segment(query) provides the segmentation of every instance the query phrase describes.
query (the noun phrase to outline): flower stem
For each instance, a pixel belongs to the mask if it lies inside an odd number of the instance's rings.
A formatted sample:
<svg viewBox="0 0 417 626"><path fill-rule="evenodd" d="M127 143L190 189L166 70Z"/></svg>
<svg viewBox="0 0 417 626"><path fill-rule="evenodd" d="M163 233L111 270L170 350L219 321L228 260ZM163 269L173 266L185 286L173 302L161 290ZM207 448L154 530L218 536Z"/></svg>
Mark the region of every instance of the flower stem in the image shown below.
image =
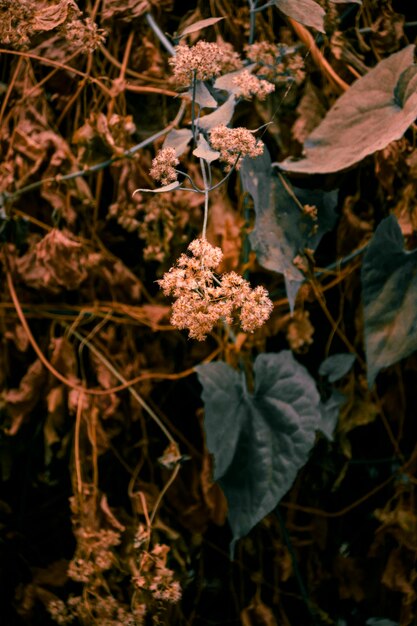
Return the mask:
<svg viewBox="0 0 417 626"><path fill-rule="evenodd" d="M206 239L207 224L208 218L208 214L209 192L209 187L206 169L206 165L204 159L200 158L200 163L202 174L204 186L204 214L202 234L202 239Z"/></svg>
<svg viewBox="0 0 417 626"><path fill-rule="evenodd" d="M195 69L193 73L192 86L192 92L191 113L191 127L193 139L193 147L195 147L195 108L196 86L196 71Z"/></svg>
<svg viewBox="0 0 417 626"><path fill-rule="evenodd" d="M171 55L174 56L176 55L175 49L169 41L161 30L158 25L155 21L151 13L147 12L145 15L147 21L149 25L160 42Z"/></svg>
<svg viewBox="0 0 417 626"><path fill-rule="evenodd" d="M256 12L257 0L249 0L250 18L250 24L249 41L249 45L253 44L255 38L256 16Z"/></svg>

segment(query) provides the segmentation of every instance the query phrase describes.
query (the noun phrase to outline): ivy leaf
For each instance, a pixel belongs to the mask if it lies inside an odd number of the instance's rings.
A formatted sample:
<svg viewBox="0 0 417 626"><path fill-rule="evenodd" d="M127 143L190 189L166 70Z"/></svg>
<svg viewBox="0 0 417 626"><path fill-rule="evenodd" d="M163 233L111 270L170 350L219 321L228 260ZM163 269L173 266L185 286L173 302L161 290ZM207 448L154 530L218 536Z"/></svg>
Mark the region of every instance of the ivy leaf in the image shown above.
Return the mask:
<svg viewBox="0 0 417 626"><path fill-rule="evenodd" d="M215 111L203 117L198 119L197 124L201 129L205 130L209 130L214 127L221 124L227 125L230 121L233 115L235 106L235 99L233 95L230 95L228 99Z"/></svg>
<svg viewBox="0 0 417 626"><path fill-rule="evenodd" d="M194 94L194 101L202 108L215 108L219 105L211 94L204 82L200 80L196 80L195 93L193 93L193 87L191 86L188 91L188 95L192 101Z"/></svg>
<svg viewBox="0 0 417 626"><path fill-rule="evenodd" d="M208 448L215 458L215 478L219 482L227 498L229 520L233 535L232 547L239 538L245 535L266 515L272 511L294 482L298 471L307 461L315 440L315 430L321 426L322 416L319 395L314 382L307 370L295 360L290 350L276 354L260 354L254 363L255 387L253 395L248 392L243 377L224 363L211 363L197 366L196 370L203 389L202 396L205 406L205 427Z"/></svg>
<svg viewBox="0 0 417 626"><path fill-rule="evenodd" d="M338 381L350 370L356 358L354 354L348 353L341 353L339 354L335 354L326 358L321 364L319 368L319 375L328 377L328 381L331 383Z"/></svg>
<svg viewBox="0 0 417 626"><path fill-rule="evenodd" d="M335 172L345 169L359 162L366 156L384 148L391 142L400 138L417 116L417 67L413 63L415 45L410 45L380 62L364 76L358 79L336 102L319 125L304 142L305 157L297 161L288 158L279 164L282 169L298 173L311 174Z"/></svg>
<svg viewBox="0 0 417 626"><path fill-rule="evenodd" d="M162 147L165 148L169 147L175 149L176 155L178 157L182 155L185 151L189 143L193 136L192 131L188 129L172 129L166 136Z"/></svg>
<svg viewBox="0 0 417 626"><path fill-rule="evenodd" d="M372 386L380 369L391 365L408 356L417 349L417 249L410 252L404 249L404 241L400 228L394 214L382 221L377 228L364 256L361 279L363 292L365 344L368 373L368 385Z"/></svg>
<svg viewBox="0 0 417 626"><path fill-rule="evenodd" d="M226 18L223 17L212 17L206 19L200 20L194 23L187 27L180 33L179 37L181 38L187 35L198 31L202 29L213 25Z"/></svg>
<svg viewBox="0 0 417 626"><path fill-rule="evenodd" d="M265 145L263 155L254 159L244 159L241 168L242 186L253 198L255 210L255 226L250 235L250 242L257 255L259 263L266 268L284 275L287 293L291 310L293 310L296 295L300 286L304 281L304 276L292 261L305 248L316 249L324 233L332 229L337 219L334 209L337 202L337 191L326 192L319 190L308 190L291 187L290 183L271 174L271 160ZM312 232L315 224L310 217L304 215L300 206L305 204L315 205L318 210L317 232Z"/></svg>
<svg viewBox="0 0 417 626"><path fill-rule="evenodd" d="M198 139L197 146L193 153L196 157L201 158L210 163L218 159L220 155L220 152L212 149L202 134L200 134Z"/></svg>
<svg viewBox="0 0 417 626"><path fill-rule="evenodd" d="M298 22L306 26L312 27L323 33L325 32L324 25L324 21L325 11L318 3L313 0L275 0L275 4L281 12Z"/></svg>

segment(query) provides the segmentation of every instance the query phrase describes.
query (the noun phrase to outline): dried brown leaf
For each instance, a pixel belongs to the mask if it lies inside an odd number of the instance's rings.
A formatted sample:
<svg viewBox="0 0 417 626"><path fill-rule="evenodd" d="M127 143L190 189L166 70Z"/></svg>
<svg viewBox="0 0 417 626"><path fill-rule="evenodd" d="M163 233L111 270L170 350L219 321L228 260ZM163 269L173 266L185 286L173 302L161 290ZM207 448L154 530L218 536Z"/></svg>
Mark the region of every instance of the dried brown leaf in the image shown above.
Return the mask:
<svg viewBox="0 0 417 626"><path fill-rule="evenodd" d="M104 21L116 20L118 19L130 23L132 19L140 17L151 9L151 3L147 0L104 0L102 10L102 16Z"/></svg>
<svg viewBox="0 0 417 626"><path fill-rule="evenodd" d="M272 610L259 599L260 598L255 597L249 606L242 610L240 615L242 624L242 626L279 626Z"/></svg>
<svg viewBox="0 0 417 626"><path fill-rule="evenodd" d="M71 19L81 14L81 12L74 0L61 0L57 3L41 3L43 6L38 7L33 17L32 25L33 31L47 31L55 29L69 19Z"/></svg>
<svg viewBox="0 0 417 626"><path fill-rule="evenodd" d="M413 566L413 555L407 555L401 548L396 548L391 551L382 578L382 583L389 589L393 591L399 592L405 595L407 599L407 603L411 603L416 599L417 595L416 591L417 573Z"/></svg>
<svg viewBox="0 0 417 626"><path fill-rule="evenodd" d="M85 268L85 254L80 243L76 242L70 236L70 232L53 229L24 255L16 260L16 267L18 274L25 284L36 289L43 289L52 293L58 293L64 290L76 290L87 277L87 272Z"/></svg>
<svg viewBox="0 0 417 626"><path fill-rule="evenodd" d="M302 145L309 135L319 124L326 112L326 110L314 86L309 81L304 89L304 93L298 105L296 110L298 117L292 128L292 136Z"/></svg>
<svg viewBox="0 0 417 626"><path fill-rule="evenodd" d="M18 431L24 421L30 414L44 394L44 386L47 378L45 369L39 359L30 365L26 373L21 380L18 388L8 390L4 396L7 411L11 418L11 424L6 431L8 435L15 435Z"/></svg>

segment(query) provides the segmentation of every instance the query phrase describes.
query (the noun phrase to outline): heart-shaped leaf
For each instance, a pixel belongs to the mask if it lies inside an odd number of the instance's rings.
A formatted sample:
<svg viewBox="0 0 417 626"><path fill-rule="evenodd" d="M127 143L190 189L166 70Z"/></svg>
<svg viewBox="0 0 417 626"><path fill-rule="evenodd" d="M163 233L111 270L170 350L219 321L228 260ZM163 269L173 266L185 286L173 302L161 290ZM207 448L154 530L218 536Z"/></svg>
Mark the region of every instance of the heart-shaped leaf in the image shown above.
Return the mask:
<svg viewBox="0 0 417 626"><path fill-rule="evenodd" d="M196 103L202 108L217 108L218 104L214 97L211 94L209 90L203 81L197 79L194 90L192 86L188 89L188 94L191 100L194 98L195 103Z"/></svg>
<svg viewBox="0 0 417 626"><path fill-rule="evenodd" d="M235 106L235 99L232 94L217 110L203 117L198 119L197 123L200 128L204 130L209 130L214 127L221 124L227 125L230 121L233 115Z"/></svg>
<svg viewBox="0 0 417 626"><path fill-rule="evenodd" d="M322 426L322 413L319 395L314 382L307 370L295 360L290 350L276 354L260 354L254 363L255 389L253 394L248 393L243 377L226 364L218 362L201 365L195 368L203 388L202 396L205 406L205 428L208 448L215 458L215 479L219 481L228 501L228 513L234 542L249 532L257 522L272 511L294 482L298 471L306 462L315 440L315 431Z"/></svg>
<svg viewBox="0 0 417 626"><path fill-rule="evenodd" d="M349 167L360 161L366 156L384 148L392 141L400 138L417 117L417 80L416 67L413 63L415 46L411 45L383 60L367 74L356 81L336 102L319 125L306 140L304 146L305 157L297 161L287 159L279 164L281 168L293 172L311 174L335 172Z"/></svg>
<svg viewBox="0 0 417 626"><path fill-rule="evenodd" d="M368 385L372 386L380 369L391 365L408 356L417 349L417 249L411 252L404 249L404 241L400 228L394 214L382 221L377 228L364 256L361 279L363 292L365 344L368 373Z"/></svg>
<svg viewBox="0 0 417 626"><path fill-rule="evenodd" d="M313 0L275 0L276 5L280 11L289 17L302 24L314 28L320 32L325 33L324 22L325 11L318 3Z"/></svg>
<svg viewBox="0 0 417 626"><path fill-rule="evenodd" d="M178 157L182 155L185 151L189 143L193 136L192 131L184 128L185 129L173 129L167 134L163 144L163 148L169 147L175 149L176 155Z"/></svg>
<svg viewBox="0 0 417 626"><path fill-rule="evenodd" d="M250 236L250 241L260 264L268 269L284 274L286 288L291 310L293 310L295 298L299 288L305 277L293 262L295 257L301 253L304 248L316 249L324 233L332 229L337 219L334 209L337 202L337 191L326 192L319 190L307 190L294 188L285 179L272 175L270 157L265 145L263 155L254 159L244 159L241 168L242 186L253 198L256 216L255 227ZM303 204L315 205L318 213L316 222L302 212ZM312 227L318 226L317 231Z"/></svg>

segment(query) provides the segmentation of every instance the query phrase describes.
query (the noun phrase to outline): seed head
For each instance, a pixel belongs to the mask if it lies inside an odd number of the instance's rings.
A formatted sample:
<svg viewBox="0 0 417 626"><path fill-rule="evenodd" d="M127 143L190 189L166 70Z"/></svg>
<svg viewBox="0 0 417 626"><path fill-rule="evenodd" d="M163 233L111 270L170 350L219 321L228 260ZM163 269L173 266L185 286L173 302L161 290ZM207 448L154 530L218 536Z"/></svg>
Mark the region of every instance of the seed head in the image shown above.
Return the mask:
<svg viewBox="0 0 417 626"><path fill-rule="evenodd" d="M169 64L172 66L174 79L179 86L187 86L191 84L194 76L198 80L208 80L219 75L222 70L222 60L224 53L221 47L215 43L211 43L204 41L199 41L196 45L189 47L183 43L175 47L176 55L169 60Z"/></svg>
<svg viewBox="0 0 417 626"><path fill-rule="evenodd" d="M152 167L150 171L150 176L164 185L171 183L177 180L177 174L174 167L180 163L176 155L175 149L171 147L167 147L160 150L152 162Z"/></svg>
<svg viewBox="0 0 417 626"><path fill-rule="evenodd" d="M210 142L212 147L216 150L220 151L220 155L219 159L227 164L226 169L228 172L235 163L236 170L240 168L240 162L235 160L239 157L257 157L263 153L263 143L258 139L256 139L251 131L243 127L233 128L229 128L224 125L218 125L211 129L210 134Z"/></svg>
<svg viewBox="0 0 417 626"><path fill-rule="evenodd" d="M248 70L244 70L233 78L233 82L239 89L237 94L248 100L255 96L260 100L265 100L267 96L275 90L275 85L252 74Z"/></svg>
<svg viewBox="0 0 417 626"><path fill-rule="evenodd" d="M166 295L173 295L176 299L172 307L171 324L180 329L188 329L190 338L204 340L215 324L222 318L228 324L232 323L234 314L240 316L242 328L247 332L252 332L267 320L274 305L268 297L267 292L262 286L251 290L250 283L233 271L222 275L213 274L213 271L221 261L223 256L221 249L213 246L204 239L196 239L188 246L189 255L182 254L175 265L158 282Z"/></svg>

